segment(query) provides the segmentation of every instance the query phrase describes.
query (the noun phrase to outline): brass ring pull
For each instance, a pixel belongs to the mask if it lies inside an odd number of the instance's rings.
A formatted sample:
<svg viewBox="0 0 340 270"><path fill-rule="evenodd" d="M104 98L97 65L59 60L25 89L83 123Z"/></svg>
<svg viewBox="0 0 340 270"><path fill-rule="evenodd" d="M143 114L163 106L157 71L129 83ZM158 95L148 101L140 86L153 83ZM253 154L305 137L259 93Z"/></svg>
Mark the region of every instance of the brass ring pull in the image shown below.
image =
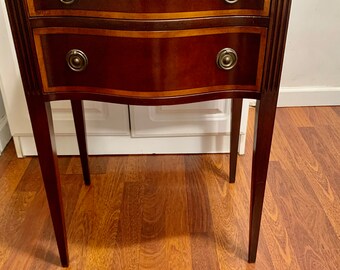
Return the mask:
<svg viewBox="0 0 340 270"><path fill-rule="evenodd" d="M64 4L68 5L72 4L77 0L60 0L60 2L62 2Z"/></svg>
<svg viewBox="0 0 340 270"><path fill-rule="evenodd" d="M234 68L237 63L238 57L237 58L237 54L234 49L228 48L224 48L217 54L216 63L218 67L224 70L230 70Z"/></svg>
<svg viewBox="0 0 340 270"><path fill-rule="evenodd" d="M81 72L81 71L85 70L88 64L88 59L85 53L80 50L76 49L72 49L67 53L66 58L67 63L70 69L77 72Z"/></svg>
<svg viewBox="0 0 340 270"><path fill-rule="evenodd" d="M224 1L230 4L233 4L239 1L237 0L226 0Z"/></svg>

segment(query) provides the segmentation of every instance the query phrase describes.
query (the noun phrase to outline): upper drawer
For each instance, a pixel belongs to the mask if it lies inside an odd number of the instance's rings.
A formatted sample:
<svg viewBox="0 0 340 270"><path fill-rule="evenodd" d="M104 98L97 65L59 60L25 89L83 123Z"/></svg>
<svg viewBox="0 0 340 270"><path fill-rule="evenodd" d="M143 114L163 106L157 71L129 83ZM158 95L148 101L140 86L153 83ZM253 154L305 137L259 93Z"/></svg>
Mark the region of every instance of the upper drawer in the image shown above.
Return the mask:
<svg viewBox="0 0 340 270"><path fill-rule="evenodd" d="M270 0L187 0L166 0L162 1L152 0L112 0L114 1L105 0L27 0L29 11L31 16L80 16L93 17L112 18L135 19L164 19L187 18L215 16L232 15L249 15L268 16L270 4Z"/></svg>
<svg viewBox="0 0 340 270"><path fill-rule="evenodd" d="M79 28L34 28L34 35L44 92L82 92L101 93L118 96L151 98L164 97L184 96L231 90L239 90L259 91L261 82L266 40L266 29L257 27L227 27L218 28L166 31L129 31Z"/></svg>

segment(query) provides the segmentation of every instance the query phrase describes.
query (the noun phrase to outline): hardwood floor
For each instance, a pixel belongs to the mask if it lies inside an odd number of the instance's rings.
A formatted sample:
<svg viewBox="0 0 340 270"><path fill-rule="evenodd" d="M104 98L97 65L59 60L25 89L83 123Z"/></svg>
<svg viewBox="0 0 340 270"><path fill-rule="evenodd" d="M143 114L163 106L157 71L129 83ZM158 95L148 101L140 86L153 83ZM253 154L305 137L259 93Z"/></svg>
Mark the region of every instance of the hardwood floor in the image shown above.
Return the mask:
<svg viewBox="0 0 340 270"><path fill-rule="evenodd" d="M216 269L316 269L340 269L340 107L305 108L279 108L277 113L264 207L257 262L253 265L247 263L250 174L254 111L251 109L247 139L246 155L239 157L235 184L228 184L229 156L220 154L198 155L166 155L90 157L92 183L89 188L83 184L79 157L59 157L69 245L70 269ZM0 269L61 269L37 158L16 159L14 145L10 144L0 158Z"/></svg>

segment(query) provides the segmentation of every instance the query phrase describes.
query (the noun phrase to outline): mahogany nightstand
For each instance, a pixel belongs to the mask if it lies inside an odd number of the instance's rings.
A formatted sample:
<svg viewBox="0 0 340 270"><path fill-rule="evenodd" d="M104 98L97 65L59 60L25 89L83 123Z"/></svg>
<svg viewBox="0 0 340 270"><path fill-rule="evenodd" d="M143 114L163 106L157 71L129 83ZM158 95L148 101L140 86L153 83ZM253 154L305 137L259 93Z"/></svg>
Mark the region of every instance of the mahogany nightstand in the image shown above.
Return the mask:
<svg viewBox="0 0 340 270"><path fill-rule="evenodd" d="M138 105L171 105L226 98L232 98L232 116L230 170L230 182L234 182L236 167L242 98L257 99L253 162L252 167L249 244L248 262L255 262L267 173L285 44L291 0L203 0L199 1L167 0L162 1L146 0L95 0L6 0L22 78L49 205L62 265L67 267L69 262L62 201L50 105L50 101L61 100L71 100L85 182L90 184L82 100L87 100Z"/></svg>

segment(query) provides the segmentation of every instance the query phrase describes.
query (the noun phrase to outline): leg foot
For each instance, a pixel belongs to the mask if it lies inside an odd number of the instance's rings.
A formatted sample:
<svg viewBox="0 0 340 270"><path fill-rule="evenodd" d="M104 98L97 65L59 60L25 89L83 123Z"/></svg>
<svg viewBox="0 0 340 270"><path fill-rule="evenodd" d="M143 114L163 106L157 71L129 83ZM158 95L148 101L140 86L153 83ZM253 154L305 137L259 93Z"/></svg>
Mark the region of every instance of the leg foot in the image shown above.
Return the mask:
<svg viewBox="0 0 340 270"><path fill-rule="evenodd" d="M63 266L67 266L69 262L66 231L65 226L64 213L62 199L61 195L60 176L58 167L52 118L50 104L49 102L44 102L42 97L27 97L28 106L30 114L40 165L50 211L61 261Z"/></svg>
<svg viewBox="0 0 340 270"><path fill-rule="evenodd" d="M256 113L254 139L254 147L252 167L251 192L250 205L250 215L249 238L249 248L248 261L251 263L255 262L256 258L258 243L260 228L263 205L269 160L274 125L277 97L268 95L257 102Z"/></svg>

